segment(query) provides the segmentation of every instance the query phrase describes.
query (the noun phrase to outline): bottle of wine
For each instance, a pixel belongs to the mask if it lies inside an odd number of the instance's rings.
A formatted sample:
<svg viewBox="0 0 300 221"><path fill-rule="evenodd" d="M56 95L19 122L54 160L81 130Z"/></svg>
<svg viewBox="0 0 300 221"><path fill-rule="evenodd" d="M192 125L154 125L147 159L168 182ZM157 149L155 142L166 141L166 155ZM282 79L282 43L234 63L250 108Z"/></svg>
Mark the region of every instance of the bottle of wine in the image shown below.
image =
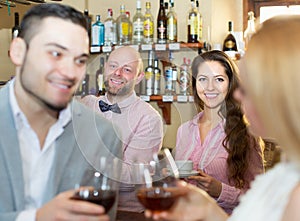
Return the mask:
<svg viewBox="0 0 300 221"><path fill-rule="evenodd" d="M100 63L99 68L96 72L96 76L95 74L96 80L96 86L97 96L104 95L105 93L104 76L104 57L100 57Z"/></svg>
<svg viewBox="0 0 300 221"><path fill-rule="evenodd" d="M151 12L151 4L150 2L146 2L146 10L144 18L144 30L143 35L145 44L146 43L152 43L153 41L154 25L153 20L153 16Z"/></svg>
<svg viewBox="0 0 300 221"><path fill-rule="evenodd" d="M120 7L120 14L118 18L117 19L117 36L119 45L122 45L129 42L130 22L130 21L126 15L125 10L125 6L122 4Z"/></svg>
<svg viewBox="0 0 300 221"><path fill-rule="evenodd" d="M143 42L144 26L144 16L142 15L141 8L141 1L139 0L137 0L136 5L136 12L133 18L133 41L135 44L139 44Z"/></svg>
<svg viewBox="0 0 300 221"><path fill-rule="evenodd" d="M108 15L104 22L105 30L105 45L109 46L117 43L116 23L116 22L113 18L113 12L111 8L109 8L108 11Z"/></svg>
<svg viewBox="0 0 300 221"><path fill-rule="evenodd" d="M186 57L184 57L183 60L183 62L180 67L180 74L179 78L180 94L183 95L188 95L189 93L189 92L190 78L189 65Z"/></svg>
<svg viewBox="0 0 300 221"><path fill-rule="evenodd" d="M154 93L152 94L157 95L159 95L161 92L161 84L160 86L161 82L161 70L159 68L159 64L158 59L154 59Z"/></svg>
<svg viewBox="0 0 300 221"><path fill-rule="evenodd" d="M16 38L18 35L20 31L19 20L19 14L20 13L16 12L14 14L14 20L15 18L14 23L14 27L12 29L12 39Z"/></svg>
<svg viewBox="0 0 300 221"><path fill-rule="evenodd" d="M129 31L128 42L126 42L126 44L130 44L132 41L133 29L133 25L130 18L130 11L126 11L125 13L129 21Z"/></svg>
<svg viewBox="0 0 300 221"><path fill-rule="evenodd" d="M154 74L153 57L153 52L151 49L148 53L148 65L145 70L146 87L146 95L152 95L154 92Z"/></svg>
<svg viewBox="0 0 300 221"><path fill-rule="evenodd" d="M170 42L177 42L177 16L174 10L174 0L170 0L170 9L167 15L167 40Z"/></svg>
<svg viewBox="0 0 300 221"><path fill-rule="evenodd" d="M166 35L167 31L167 18L165 13L164 0L160 0L160 5L157 18L157 43L166 43L167 37Z"/></svg>
<svg viewBox="0 0 300 221"><path fill-rule="evenodd" d="M252 36L256 31L255 26L255 19L254 14L251 10L249 13L248 11L248 24L246 29L244 33L245 47L247 48L249 42Z"/></svg>
<svg viewBox="0 0 300 221"><path fill-rule="evenodd" d="M223 43L223 51L227 54L232 58L235 58L236 54L237 50L238 51L237 47L237 43L235 38L233 34L233 23L234 22L230 21L228 23L228 30L229 32L225 39Z"/></svg>
<svg viewBox="0 0 300 221"><path fill-rule="evenodd" d="M188 36L187 36L189 44L190 43L194 43L198 42L199 23L199 17L197 8L196 8L194 0L191 0L191 7L188 13L188 33L187 31Z"/></svg>
<svg viewBox="0 0 300 221"><path fill-rule="evenodd" d="M100 15L96 15L96 21L92 26L92 31L91 29L92 37L92 46L103 46L104 44L105 29L104 25L101 21L100 19L101 19Z"/></svg>
<svg viewBox="0 0 300 221"><path fill-rule="evenodd" d="M199 0L196 0L196 6L198 13L198 41L200 42L202 40L203 34L203 19L201 13L200 14Z"/></svg>

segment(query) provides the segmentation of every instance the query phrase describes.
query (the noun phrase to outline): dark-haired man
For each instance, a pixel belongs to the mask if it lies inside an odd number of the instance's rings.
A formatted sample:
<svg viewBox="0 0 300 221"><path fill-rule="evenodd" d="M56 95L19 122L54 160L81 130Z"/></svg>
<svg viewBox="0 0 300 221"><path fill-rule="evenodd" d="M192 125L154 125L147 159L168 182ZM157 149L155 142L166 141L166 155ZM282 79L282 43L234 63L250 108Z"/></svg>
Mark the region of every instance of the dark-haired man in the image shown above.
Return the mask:
<svg viewBox="0 0 300 221"><path fill-rule="evenodd" d="M121 144L115 132L115 128L106 119L95 115L82 105L72 99L73 94L83 78L84 78L89 51L89 45L86 21L82 13L70 7L59 4L41 4L31 8L22 19L20 35L12 41L10 49L10 57L16 68L16 77L5 87L0 90L0 185L0 220L6 221L89 220L108 220L109 216L105 214L104 207L84 201L71 200L75 185L79 183L84 172L88 169L97 169L99 156L111 157L120 157Z"/></svg>

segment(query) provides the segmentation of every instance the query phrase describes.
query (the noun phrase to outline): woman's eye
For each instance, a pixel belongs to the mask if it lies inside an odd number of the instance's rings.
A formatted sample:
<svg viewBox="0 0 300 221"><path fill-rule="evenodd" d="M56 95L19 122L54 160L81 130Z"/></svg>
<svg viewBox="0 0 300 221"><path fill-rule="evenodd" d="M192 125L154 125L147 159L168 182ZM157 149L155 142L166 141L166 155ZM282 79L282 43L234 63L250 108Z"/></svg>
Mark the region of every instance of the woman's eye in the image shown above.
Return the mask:
<svg viewBox="0 0 300 221"><path fill-rule="evenodd" d="M202 79L202 77L197 80L201 82L202 82L206 80L207 79L203 77Z"/></svg>
<svg viewBox="0 0 300 221"><path fill-rule="evenodd" d="M224 82L224 79L222 78L217 78L216 81L220 82Z"/></svg>

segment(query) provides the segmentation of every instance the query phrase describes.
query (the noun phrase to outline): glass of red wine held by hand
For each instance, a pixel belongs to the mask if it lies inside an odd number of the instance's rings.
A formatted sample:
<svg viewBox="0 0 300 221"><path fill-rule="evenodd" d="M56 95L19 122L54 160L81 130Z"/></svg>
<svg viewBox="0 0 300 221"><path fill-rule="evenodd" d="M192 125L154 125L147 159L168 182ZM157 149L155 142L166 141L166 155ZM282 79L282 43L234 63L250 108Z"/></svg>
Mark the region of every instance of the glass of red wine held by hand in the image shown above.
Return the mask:
<svg viewBox="0 0 300 221"><path fill-rule="evenodd" d="M147 164L139 164L137 168L138 171L137 174L140 178L136 180L140 182L139 183L137 191L137 198L146 209L150 210L154 213L169 210L174 204L179 197L185 194L177 185L179 176L178 169L172 156L168 149L164 149L162 155L159 160L158 155L154 155L154 160Z"/></svg>
<svg viewBox="0 0 300 221"><path fill-rule="evenodd" d="M100 171L92 170L86 171L83 176L80 184L76 186L74 195L72 197L73 200L83 200L103 206L105 210L107 214L114 204L116 200L118 188L118 183L109 177L116 177L112 174L117 172L117 168L114 162L107 162L107 159L103 157L100 160Z"/></svg>

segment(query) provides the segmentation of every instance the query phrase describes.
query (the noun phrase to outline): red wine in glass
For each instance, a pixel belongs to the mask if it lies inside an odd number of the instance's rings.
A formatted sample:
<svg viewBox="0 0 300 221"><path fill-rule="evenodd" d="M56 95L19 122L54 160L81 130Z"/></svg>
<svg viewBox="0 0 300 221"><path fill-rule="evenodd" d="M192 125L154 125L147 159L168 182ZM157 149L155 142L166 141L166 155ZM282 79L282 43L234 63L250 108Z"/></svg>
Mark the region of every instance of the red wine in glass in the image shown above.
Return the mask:
<svg viewBox="0 0 300 221"><path fill-rule="evenodd" d="M170 209L179 197L186 194L176 187L165 187L167 188L161 187L152 187L150 188L143 188L139 189L137 193L137 197L141 203L145 208L150 210L153 211L162 211Z"/></svg>
<svg viewBox="0 0 300 221"><path fill-rule="evenodd" d="M71 199L78 200L83 200L103 206L105 209L106 213L110 210L114 203L116 198L116 191L108 190L86 189L82 189L78 191L77 191Z"/></svg>

